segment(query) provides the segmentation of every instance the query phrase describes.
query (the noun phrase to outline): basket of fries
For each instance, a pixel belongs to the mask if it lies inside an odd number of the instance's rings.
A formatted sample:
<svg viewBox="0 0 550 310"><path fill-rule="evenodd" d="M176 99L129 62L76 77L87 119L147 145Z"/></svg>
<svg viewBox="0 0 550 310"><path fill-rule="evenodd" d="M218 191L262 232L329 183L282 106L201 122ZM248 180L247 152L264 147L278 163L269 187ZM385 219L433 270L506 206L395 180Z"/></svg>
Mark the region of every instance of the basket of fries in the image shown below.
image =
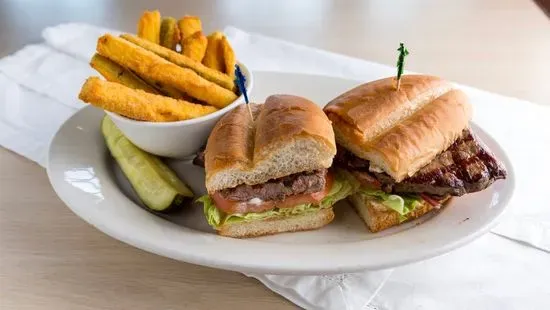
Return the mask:
<svg viewBox="0 0 550 310"><path fill-rule="evenodd" d="M90 61L90 65L104 78L91 77L86 80L79 95L81 100L104 110L128 139L143 150L156 155L174 158L184 158L195 153L205 142L211 130L219 118L228 111L243 103L244 99L235 85L235 67L237 63L245 76L248 92L253 88L253 77L245 65L237 62L235 54L229 42L223 33L217 31L207 35L203 34L201 20L194 16L185 16L178 20L171 17L162 17L158 11L145 11L138 22L137 35L129 34L116 35L106 34L98 38L96 53Z"/></svg>

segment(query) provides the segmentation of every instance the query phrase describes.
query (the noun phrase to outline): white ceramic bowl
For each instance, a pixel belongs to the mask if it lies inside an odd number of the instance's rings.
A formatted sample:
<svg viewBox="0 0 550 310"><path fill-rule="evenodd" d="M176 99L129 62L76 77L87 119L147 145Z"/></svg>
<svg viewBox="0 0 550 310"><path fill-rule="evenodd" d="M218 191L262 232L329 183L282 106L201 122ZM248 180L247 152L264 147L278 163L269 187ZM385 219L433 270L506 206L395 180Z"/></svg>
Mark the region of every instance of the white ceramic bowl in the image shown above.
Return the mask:
<svg viewBox="0 0 550 310"><path fill-rule="evenodd" d="M197 118L188 120L172 122L150 122L133 120L112 112L105 111L117 126L132 143L149 153L165 157L181 159L188 157L196 153L205 143L211 131L218 120L226 113L244 102L244 96L240 95L235 101L224 108L210 114ZM253 85L253 75L244 64L238 63L241 69L246 78L246 87L248 95L252 91Z"/></svg>

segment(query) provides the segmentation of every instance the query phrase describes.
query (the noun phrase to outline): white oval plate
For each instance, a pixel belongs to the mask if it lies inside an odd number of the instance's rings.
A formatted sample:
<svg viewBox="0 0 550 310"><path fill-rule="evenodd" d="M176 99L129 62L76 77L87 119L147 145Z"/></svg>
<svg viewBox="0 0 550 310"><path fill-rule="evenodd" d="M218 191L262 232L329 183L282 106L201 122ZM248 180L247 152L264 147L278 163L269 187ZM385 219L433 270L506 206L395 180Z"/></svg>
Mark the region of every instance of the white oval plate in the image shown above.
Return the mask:
<svg viewBox="0 0 550 310"><path fill-rule="evenodd" d="M514 182L511 164L499 145L479 127L473 125L473 129L507 167L509 175L507 180L497 182L487 190L455 199L437 214L429 214L415 221L375 234L368 232L364 224L345 201L335 205L336 218L332 223L319 230L241 240L217 236L206 223L201 206L194 204L181 212L171 215L156 215L143 208L107 150L99 127L103 112L89 106L74 115L60 128L51 145L48 162L48 176L56 192L72 211L89 223L110 236L141 249L164 256L191 263L236 271L275 274L327 274L393 267L437 256L472 241L493 227L497 218L504 210L512 194ZM319 76L261 72L256 72L256 87L250 98L260 103L269 95L279 93L301 95L323 105L339 94L357 85L359 82ZM199 196L205 192L203 170L186 161L168 162ZM186 141L173 141L180 144Z"/></svg>

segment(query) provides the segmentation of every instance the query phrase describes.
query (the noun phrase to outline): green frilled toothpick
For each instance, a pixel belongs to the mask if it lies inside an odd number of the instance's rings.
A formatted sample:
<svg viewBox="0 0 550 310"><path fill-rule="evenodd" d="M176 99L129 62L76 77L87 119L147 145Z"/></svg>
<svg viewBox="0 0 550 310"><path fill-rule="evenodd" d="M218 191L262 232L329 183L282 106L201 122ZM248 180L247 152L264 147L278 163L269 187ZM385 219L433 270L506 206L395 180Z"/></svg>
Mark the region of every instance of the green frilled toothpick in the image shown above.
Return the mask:
<svg viewBox="0 0 550 310"><path fill-rule="evenodd" d="M407 49L405 48L403 43L399 43L401 44L397 50L399 53L397 64L397 90L401 89L400 88L400 80L404 70L404 66L405 58L409 53Z"/></svg>

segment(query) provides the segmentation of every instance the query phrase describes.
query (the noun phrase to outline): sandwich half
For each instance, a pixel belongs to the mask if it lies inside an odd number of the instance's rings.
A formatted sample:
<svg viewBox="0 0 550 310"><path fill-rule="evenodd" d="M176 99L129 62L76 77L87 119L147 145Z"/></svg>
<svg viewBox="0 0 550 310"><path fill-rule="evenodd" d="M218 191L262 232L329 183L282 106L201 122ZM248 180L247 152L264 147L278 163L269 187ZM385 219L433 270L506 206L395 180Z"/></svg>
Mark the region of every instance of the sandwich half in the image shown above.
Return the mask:
<svg viewBox="0 0 550 310"><path fill-rule="evenodd" d="M320 108L309 100L299 97L287 95L275 95L269 97L264 104L250 104L253 120L246 105L242 105L223 116L215 126L207 142L204 155L207 195L200 198L204 205L204 212L208 222L220 235L241 238L288 232L307 230L319 228L331 222L335 216L331 208L335 202L345 198L358 188L358 183L345 172L334 172L330 169L337 150L333 131L330 121Z"/></svg>
<svg viewBox="0 0 550 310"><path fill-rule="evenodd" d="M396 90L394 78L382 79L361 85L335 98L323 109L333 124L338 148L335 164L351 173L362 186L350 199L370 230L376 232L415 218L440 207L453 196L459 196L485 189L495 181L507 177L505 168L474 134L469 127L472 109L467 96L448 82L437 77L422 75L403 75L400 88Z"/></svg>

